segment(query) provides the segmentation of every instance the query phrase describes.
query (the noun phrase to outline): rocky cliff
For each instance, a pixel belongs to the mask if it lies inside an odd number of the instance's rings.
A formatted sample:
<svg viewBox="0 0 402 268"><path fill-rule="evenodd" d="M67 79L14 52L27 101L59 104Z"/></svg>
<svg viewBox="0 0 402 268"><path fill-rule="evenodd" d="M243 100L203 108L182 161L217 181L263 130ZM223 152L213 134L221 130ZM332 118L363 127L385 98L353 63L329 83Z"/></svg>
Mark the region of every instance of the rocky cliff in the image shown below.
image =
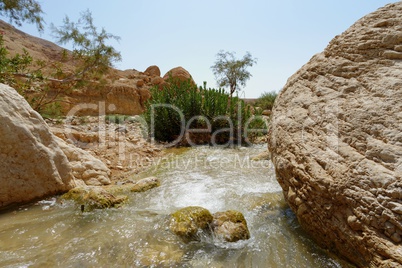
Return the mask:
<svg viewBox="0 0 402 268"><path fill-rule="evenodd" d="M277 178L283 189L284 195L302 225L321 245L338 253L361 267L400 267L402 263L402 64L402 1L394 4L390 4L359 20L346 31L332 40L324 52L316 55L304 66L290 78L278 97L273 110L272 125L269 135L269 147L276 170Z"/></svg>

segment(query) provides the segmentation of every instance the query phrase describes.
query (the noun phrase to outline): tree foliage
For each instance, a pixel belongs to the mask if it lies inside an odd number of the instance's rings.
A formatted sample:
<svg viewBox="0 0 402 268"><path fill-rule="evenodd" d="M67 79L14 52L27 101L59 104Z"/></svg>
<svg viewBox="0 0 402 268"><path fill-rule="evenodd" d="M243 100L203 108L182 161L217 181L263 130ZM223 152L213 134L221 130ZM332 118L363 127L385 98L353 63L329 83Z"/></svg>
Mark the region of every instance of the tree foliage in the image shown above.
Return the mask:
<svg viewBox="0 0 402 268"><path fill-rule="evenodd" d="M215 63L211 68L220 87L229 87L230 91L230 97L232 97L233 93L246 85L246 81L249 80L252 75L247 69L257 63L257 59L253 58L251 54L248 52L244 55L242 59L236 59L234 52L225 52L222 50L216 54L217 59Z"/></svg>
<svg viewBox="0 0 402 268"><path fill-rule="evenodd" d="M38 25L37 26L38 30L43 31L44 27L44 21L42 17L43 12L41 6L38 1L34 0L0 0L0 15L2 16L9 17L11 23L14 23L21 27L22 22L26 22Z"/></svg>
<svg viewBox="0 0 402 268"><path fill-rule="evenodd" d="M255 106L259 107L264 110L272 110L277 94L277 93L273 91L271 92L266 92L262 93L260 97L257 100L255 104Z"/></svg>
<svg viewBox="0 0 402 268"><path fill-rule="evenodd" d="M65 80L74 79L86 79L90 78L94 75L104 74L113 66L113 62L120 61L122 55L111 46L106 44L108 40L113 39L117 41L120 40L120 37L107 33L103 27L99 33L94 24L91 12L88 10L83 12L78 22L73 22L66 16L64 19L64 25L60 27L57 27L52 24L51 26L53 33L56 38L58 43L63 45L68 43L72 43L73 49L72 55L74 60L78 60L81 64L78 64L77 70L71 77L65 78Z"/></svg>
<svg viewBox="0 0 402 268"><path fill-rule="evenodd" d="M67 16L64 21L64 25L59 28L52 25L53 31L59 42L63 44L71 42L73 47L73 51L69 51L65 50L61 52L61 60L47 62L40 60L34 60L30 54L24 49L22 54L10 55L4 43L2 34L0 37L0 82L5 83L15 88L20 94L24 96L33 108L38 112L42 113L51 107L60 109L60 105L61 95L70 91L74 88L91 85L91 88L96 88L104 75L112 67L112 63L121 59L120 53L105 43L111 39L119 39L118 37L108 33L103 28L99 33L95 26L90 11L81 13L81 17L77 23L71 22ZM68 61L73 62L75 69L73 70L65 64ZM52 70L45 73L41 72L45 69ZM0 1L3 5L6 1ZM11 8L10 4L7 8Z"/></svg>

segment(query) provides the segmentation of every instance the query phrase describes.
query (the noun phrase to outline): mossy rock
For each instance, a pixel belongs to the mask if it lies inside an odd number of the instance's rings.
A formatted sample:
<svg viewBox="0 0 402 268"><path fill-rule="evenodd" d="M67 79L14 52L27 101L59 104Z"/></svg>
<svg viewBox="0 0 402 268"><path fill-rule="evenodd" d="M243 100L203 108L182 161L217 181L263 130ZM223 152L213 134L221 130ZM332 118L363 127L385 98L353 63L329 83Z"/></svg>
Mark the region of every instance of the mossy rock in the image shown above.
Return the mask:
<svg viewBox="0 0 402 268"><path fill-rule="evenodd" d="M233 210L229 210L225 212L218 212L213 215L213 219L211 227L216 238L228 242L236 242L240 240L246 240L250 238L250 234L248 229L246 220L245 220L244 216L241 212Z"/></svg>
<svg viewBox="0 0 402 268"><path fill-rule="evenodd" d="M148 178L142 179L138 181L132 186L131 191L132 192L144 192L156 187L160 186L160 182L158 178L154 177L150 177Z"/></svg>
<svg viewBox="0 0 402 268"><path fill-rule="evenodd" d="M71 190L62 196L62 198L67 199L74 200L77 204L81 205L81 211L91 211L95 209L102 209L115 207L119 207L128 200L127 196L122 195L116 196L112 194L101 188L95 187L93 188L79 187Z"/></svg>
<svg viewBox="0 0 402 268"><path fill-rule="evenodd" d="M186 207L177 211L171 215L170 226L170 230L186 242L195 241L199 241L200 239L199 235L198 235L200 231L208 231L213 218L212 214L206 209L201 207L193 206L189 206L191 207Z"/></svg>

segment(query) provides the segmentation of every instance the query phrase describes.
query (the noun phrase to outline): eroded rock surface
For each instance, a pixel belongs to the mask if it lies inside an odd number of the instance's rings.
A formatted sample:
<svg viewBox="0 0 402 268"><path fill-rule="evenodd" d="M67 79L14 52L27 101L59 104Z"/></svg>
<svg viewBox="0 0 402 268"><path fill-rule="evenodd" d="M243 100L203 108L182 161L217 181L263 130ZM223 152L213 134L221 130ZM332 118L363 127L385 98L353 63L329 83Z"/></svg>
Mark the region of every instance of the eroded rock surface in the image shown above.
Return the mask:
<svg viewBox="0 0 402 268"><path fill-rule="evenodd" d="M364 267L400 267L402 263L402 65L402 1L384 7L358 21L346 31L333 39L323 53L314 56L311 60L289 79L276 101L272 118L272 126L269 136L269 146L276 169L277 178L283 189L285 197L304 228L323 246L337 252L359 266Z"/></svg>
<svg viewBox="0 0 402 268"><path fill-rule="evenodd" d="M175 79L182 81L190 81L190 83L195 85L195 83L191 75L187 70L180 66L178 67L173 68L166 73L163 77L164 80L167 81L170 79L176 80Z"/></svg>
<svg viewBox="0 0 402 268"><path fill-rule="evenodd" d="M0 187L0 208L15 203L24 203L39 198L67 191L76 186L71 167L67 158L63 152L41 116L32 109L22 96L21 96L12 88L6 85L0 84Z"/></svg>
<svg viewBox="0 0 402 268"><path fill-rule="evenodd" d="M57 137L54 137L56 141L68 159L74 176L80 183L81 186L83 181L84 185L93 186L98 186L107 185L111 183L110 178L111 171L109 169L102 161L98 159L93 156L88 152L67 143L63 140Z"/></svg>
<svg viewBox="0 0 402 268"><path fill-rule="evenodd" d="M211 224L211 227L215 236L217 238L227 242L236 242L240 240L246 240L250 238L250 234L248 228L246 220L241 212L232 210L230 210L223 212L218 212L213 215L213 220Z"/></svg>

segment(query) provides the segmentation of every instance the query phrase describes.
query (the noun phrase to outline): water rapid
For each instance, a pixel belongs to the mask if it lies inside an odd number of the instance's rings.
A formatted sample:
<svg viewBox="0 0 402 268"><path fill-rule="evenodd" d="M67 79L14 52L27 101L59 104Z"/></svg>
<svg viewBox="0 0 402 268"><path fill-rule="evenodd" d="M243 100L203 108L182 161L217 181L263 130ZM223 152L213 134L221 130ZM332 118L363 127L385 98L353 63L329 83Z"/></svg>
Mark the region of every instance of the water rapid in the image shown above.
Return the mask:
<svg viewBox="0 0 402 268"><path fill-rule="evenodd" d="M82 213L76 204L55 198L44 200L38 203L0 214L0 267L298 267L342 267L343 263L317 247L301 229L296 218L284 201L280 187L276 181L272 163L268 161L251 161L251 158L264 150L263 146L250 148L221 149L205 147L193 148L161 162L142 176L157 176L161 181L161 186L144 193L132 193L128 204L118 209L98 210ZM199 242L184 243L169 231L169 214L185 206L202 206L212 213L234 209L242 212L246 218L251 235L250 240L233 243L223 243L207 237Z"/></svg>

